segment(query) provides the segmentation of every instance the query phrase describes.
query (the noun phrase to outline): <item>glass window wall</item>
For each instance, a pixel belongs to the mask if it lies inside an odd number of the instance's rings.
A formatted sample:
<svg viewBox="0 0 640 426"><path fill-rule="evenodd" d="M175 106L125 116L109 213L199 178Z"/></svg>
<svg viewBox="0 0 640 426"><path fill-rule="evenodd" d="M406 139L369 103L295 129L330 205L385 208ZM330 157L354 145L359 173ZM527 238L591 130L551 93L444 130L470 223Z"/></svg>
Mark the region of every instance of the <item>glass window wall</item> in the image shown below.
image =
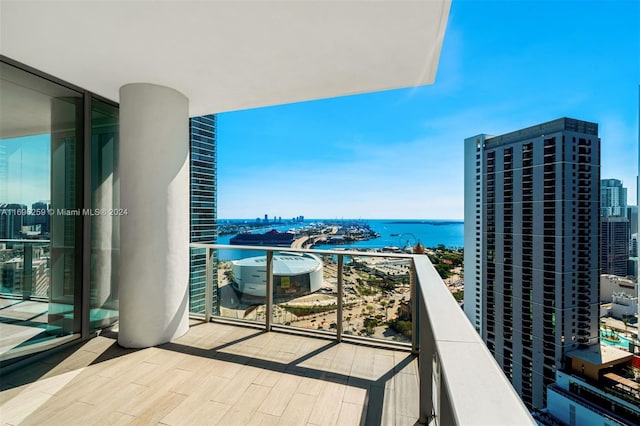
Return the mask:
<svg viewBox="0 0 640 426"><path fill-rule="evenodd" d="M117 253L119 245L119 216L112 212L119 208L119 188L117 179L118 111L116 106L93 98L87 93L28 71L3 60L0 67L0 362L45 349L62 342L88 334L117 320ZM83 196L88 188L91 196L88 200ZM84 173L88 170L90 174L85 180Z"/></svg>

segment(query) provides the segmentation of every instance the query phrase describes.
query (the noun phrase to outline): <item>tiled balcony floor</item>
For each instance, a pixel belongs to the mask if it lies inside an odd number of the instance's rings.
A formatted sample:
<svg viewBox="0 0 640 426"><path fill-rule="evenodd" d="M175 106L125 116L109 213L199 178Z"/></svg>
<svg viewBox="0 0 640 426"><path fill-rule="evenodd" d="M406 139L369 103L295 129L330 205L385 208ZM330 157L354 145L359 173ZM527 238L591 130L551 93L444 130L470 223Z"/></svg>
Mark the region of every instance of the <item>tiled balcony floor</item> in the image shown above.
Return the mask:
<svg viewBox="0 0 640 426"><path fill-rule="evenodd" d="M418 391L417 360L409 353L276 332L267 333L254 329L214 323L193 323L187 335L163 346L139 350L123 349L117 345L115 333L109 332L84 344L56 353L37 363L2 376L0 399L0 419L3 424L133 424L239 425L283 424L290 425L413 425L418 418Z"/></svg>

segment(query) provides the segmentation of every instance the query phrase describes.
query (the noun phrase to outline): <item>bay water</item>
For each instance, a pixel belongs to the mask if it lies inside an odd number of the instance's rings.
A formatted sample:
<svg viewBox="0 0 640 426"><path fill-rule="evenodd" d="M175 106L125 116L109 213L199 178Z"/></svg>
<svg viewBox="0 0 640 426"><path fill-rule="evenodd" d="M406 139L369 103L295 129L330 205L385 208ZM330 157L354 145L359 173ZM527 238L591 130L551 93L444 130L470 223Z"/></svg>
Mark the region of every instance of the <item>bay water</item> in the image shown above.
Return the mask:
<svg viewBox="0 0 640 426"><path fill-rule="evenodd" d="M402 248L419 243L426 247L436 247L441 244L449 248L462 248L464 244L463 220L443 220L421 219L412 220L402 219L360 219L356 221L344 221L345 223L352 222L363 224L368 224L371 229L380 235L378 238L344 244L317 245L313 248L322 249L347 248L374 249L381 249L385 247L397 247ZM312 223L338 223L339 221L327 219L308 219L302 224L279 226L254 232L265 232L271 229L275 229L281 232L293 229L297 229ZM228 260L263 254L262 252L242 252L235 250L225 250L220 253L220 260ZM218 236L218 244L229 244L229 240L235 235Z"/></svg>

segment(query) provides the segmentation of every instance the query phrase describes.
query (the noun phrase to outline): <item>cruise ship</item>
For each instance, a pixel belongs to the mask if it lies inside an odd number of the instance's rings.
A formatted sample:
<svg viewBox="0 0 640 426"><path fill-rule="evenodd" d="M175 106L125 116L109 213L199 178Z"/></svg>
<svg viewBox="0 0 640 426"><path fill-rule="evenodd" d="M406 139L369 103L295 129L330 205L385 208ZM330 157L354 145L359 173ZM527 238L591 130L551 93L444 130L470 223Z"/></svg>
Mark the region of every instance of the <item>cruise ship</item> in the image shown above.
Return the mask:
<svg viewBox="0 0 640 426"><path fill-rule="evenodd" d="M291 246L294 240L294 233L290 232L280 232L274 229L268 232L260 234L254 234L249 232L241 233L230 239L230 245L245 245L276 246Z"/></svg>

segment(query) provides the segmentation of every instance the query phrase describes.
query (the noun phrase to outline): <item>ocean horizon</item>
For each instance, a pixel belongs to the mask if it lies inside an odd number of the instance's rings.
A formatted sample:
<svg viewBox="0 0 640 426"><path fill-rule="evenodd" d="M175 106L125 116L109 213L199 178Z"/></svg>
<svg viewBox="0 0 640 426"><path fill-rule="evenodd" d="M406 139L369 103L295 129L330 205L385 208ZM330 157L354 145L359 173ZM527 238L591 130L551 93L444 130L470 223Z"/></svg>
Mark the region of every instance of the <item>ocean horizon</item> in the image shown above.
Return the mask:
<svg viewBox="0 0 640 426"><path fill-rule="evenodd" d="M275 229L282 232L292 229L297 229L312 223L319 223L354 222L368 224L371 229L380 235L378 238L345 244L318 245L314 247L320 249L343 248L359 248L372 249L388 247L404 247L418 243L428 247L436 247L441 244L448 248L462 248L464 244L464 220L446 219L397 219L393 218L385 219L336 219L320 218L306 219L302 222L271 226L267 225L261 229L268 228ZM219 219L218 222L236 222L255 223L255 219ZM235 235L218 236L218 244L229 244L229 240Z"/></svg>

